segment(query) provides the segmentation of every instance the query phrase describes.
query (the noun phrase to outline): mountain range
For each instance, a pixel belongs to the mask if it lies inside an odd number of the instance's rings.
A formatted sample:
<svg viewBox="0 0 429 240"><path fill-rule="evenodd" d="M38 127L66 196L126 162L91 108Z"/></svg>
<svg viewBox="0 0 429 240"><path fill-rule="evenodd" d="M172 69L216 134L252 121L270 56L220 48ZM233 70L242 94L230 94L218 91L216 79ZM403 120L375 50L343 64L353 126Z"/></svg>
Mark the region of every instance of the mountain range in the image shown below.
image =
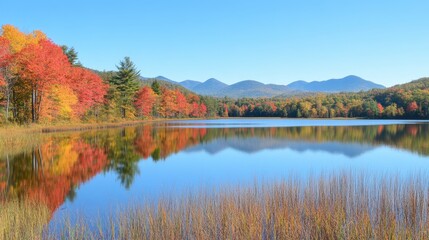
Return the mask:
<svg viewBox="0 0 429 240"><path fill-rule="evenodd" d="M202 95L221 97L230 97L234 98L251 97L266 97L289 96L314 93L315 92L331 93L346 92L354 92L365 91L373 89L384 89L384 85L377 84L353 75L342 78L308 82L302 80L293 82L287 85L266 84L253 80L245 80L229 85L214 78L211 78L203 82L192 80L188 80L177 82L162 76L159 76L151 79L156 79L174 84L177 84L189 90ZM144 80L150 78L141 78Z"/></svg>

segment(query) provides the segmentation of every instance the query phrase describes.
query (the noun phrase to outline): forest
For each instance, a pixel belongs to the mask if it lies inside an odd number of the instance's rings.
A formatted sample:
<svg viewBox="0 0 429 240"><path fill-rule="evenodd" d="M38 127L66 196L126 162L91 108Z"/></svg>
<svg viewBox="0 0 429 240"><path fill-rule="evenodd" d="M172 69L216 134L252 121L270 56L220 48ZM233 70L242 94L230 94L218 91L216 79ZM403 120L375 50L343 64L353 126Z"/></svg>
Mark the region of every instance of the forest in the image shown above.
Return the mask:
<svg viewBox="0 0 429 240"><path fill-rule="evenodd" d="M38 123L43 124L81 122L107 122L156 118L257 117L320 118L391 118L426 119L429 115L429 78L424 78L386 89L355 93L315 94L290 97L258 98L217 98L198 95L179 86L156 80L143 80L131 59L127 57L120 61L116 71L102 72L86 68L79 62L77 51L72 47L57 45L41 31L37 30L27 34L11 25L3 25L0 33L0 124L21 124Z"/></svg>

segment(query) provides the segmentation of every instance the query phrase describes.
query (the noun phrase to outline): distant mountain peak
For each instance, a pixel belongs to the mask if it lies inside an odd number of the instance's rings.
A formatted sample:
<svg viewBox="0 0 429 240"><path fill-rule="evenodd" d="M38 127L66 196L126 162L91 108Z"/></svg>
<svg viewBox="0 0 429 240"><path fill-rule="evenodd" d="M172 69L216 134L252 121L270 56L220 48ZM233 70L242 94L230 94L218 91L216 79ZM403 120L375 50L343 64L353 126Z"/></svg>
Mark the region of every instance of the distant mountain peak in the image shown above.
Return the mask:
<svg viewBox="0 0 429 240"><path fill-rule="evenodd" d="M222 82L220 81L215 78L210 78L205 81L206 82Z"/></svg>
<svg viewBox="0 0 429 240"><path fill-rule="evenodd" d="M166 77L160 75L160 76L155 77L155 79L158 79L164 81L176 83L176 82Z"/></svg>

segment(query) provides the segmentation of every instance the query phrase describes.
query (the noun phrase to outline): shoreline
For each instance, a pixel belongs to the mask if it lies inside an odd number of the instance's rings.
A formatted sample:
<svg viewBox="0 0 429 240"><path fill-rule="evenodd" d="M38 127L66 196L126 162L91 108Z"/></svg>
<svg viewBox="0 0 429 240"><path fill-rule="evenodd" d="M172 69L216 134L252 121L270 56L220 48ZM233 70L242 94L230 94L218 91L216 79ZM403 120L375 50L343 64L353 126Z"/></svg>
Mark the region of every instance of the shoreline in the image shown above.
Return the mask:
<svg viewBox="0 0 429 240"><path fill-rule="evenodd" d="M234 119L260 119L303 120L351 120L349 121L358 120L411 120L420 121L424 122L426 120L418 119L377 119L355 118L345 118L341 117L337 118L294 118L272 117L216 117L214 118L157 118L141 120L132 120L113 122L84 123L57 124L49 125L39 124L17 125L12 124L10 125L0 125L0 136L4 134L14 134L37 133L50 133L59 132L78 131L93 130L115 128L133 126L143 124L161 122L180 121L193 120L211 120Z"/></svg>
<svg viewBox="0 0 429 240"><path fill-rule="evenodd" d="M113 122L86 123L55 124L53 125L36 124L22 125L10 125L0 126L0 135L2 134L14 132L15 133L51 133L56 132L79 131L104 129L124 127L131 126L148 123L163 122L181 120L201 120L201 118L173 118L169 119L165 118L157 118L155 119L137 120L133 120ZM210 119L218 119L216 118L207 118Z"/></svg>

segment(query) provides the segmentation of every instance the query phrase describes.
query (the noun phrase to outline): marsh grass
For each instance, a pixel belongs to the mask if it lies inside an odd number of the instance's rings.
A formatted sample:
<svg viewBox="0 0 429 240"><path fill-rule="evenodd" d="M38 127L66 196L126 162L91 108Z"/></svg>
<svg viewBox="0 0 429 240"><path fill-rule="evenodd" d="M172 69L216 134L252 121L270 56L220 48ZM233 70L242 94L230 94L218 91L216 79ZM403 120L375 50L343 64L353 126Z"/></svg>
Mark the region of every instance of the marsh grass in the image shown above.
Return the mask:
<svg viewBox="0 0 429 240"><path fill-rule="evenodd" d="M41 239L43 232L50 217L50 213L48 208L42 205L32 202L20 202L16 200L4 203L0 203L0 239Z"/></svg>
<svg viewBox="0 0 429 240"><path fill-rule="evenodd" d="M64 239L429 239L428 199L429 195L428 176L424 174L419 174L405 178L400 176L392 177L373 177L363 174L342 173L323 176L303 181L293 178L273 183L257 183L252 186L242 187L228 187L218 191L203 191L178 198L165 197L157 201L143 205L131 205L106 218L97 218L88 222L83 220L72 223L66 219L59 229L46 231L42 238L55 239L59 236ZM35 233L41 232L38 224L33 224ZM23 207L27 205L14 205ZM25 216L21 214L16 217Z"/></svg>

